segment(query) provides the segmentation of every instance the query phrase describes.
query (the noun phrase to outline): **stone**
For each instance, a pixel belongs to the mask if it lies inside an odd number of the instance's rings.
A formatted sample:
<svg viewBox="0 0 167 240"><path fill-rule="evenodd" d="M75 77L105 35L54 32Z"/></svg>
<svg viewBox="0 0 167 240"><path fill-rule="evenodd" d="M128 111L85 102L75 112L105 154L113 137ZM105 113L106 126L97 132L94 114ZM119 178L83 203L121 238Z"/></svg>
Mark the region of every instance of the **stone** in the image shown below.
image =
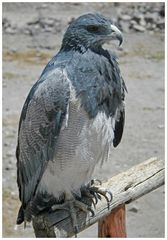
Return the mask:
<svg viewBox="0 0 167 240"><path fill-rule="evenodd" d="M31 21L27 22L27 25L34 25L39 24L39 18L35 18Z"/></svg>
<svg viewBox="0 0 167 240"><path fill-rule="evenodd" d="M45 27L46 25L52 27L54 26L55 19L51 18L44 18L40 20L40 24L41 22Z"/></svg>
<svg viewBox="0 0 167 240"><path fill-rule="evenodd" d="M7 88L7 84L3 82L3 88Z"/></svg>
<svg viewBox="0 0 167 240"><path fill-rule="evenodd" d="M11 26L11 25L8 19L7 18L3 18L2 21L2 25L4 30L5 29Z"/></svg>
<svg viewBox="0 0 167 240"><path fill-rule="evenodd" d="M48 7L47 3L43 3L41 6L41 8L47 8Z"/></svg>
<svg viewBox="0 0 167 240"><path fill-rule="evenodd" d="M11 27L13 26L10 26L6 28L5 31L6 33L11 34L16 34L17 30L18 29Z"/></svg>
<svg viewBox="0 0 167 240"><path fill-rule="evenodd" d="M145 18L141 19L139 23L140 23L141 26L145 27L146 25L146 21L143 19Z"/></svg>
<svg viewBox="0 0 167 240"><path fill-rule="evenodd" d="M146 29L146 28L140 25L134 24L133 27L133 29L140 32L144 32Z"/></svg>
<svg viewBox="0 0 167 240"><path fill-rule="evenodd" d="M131 20L130 23L131 27L132 26L138 23L134 20Z"/></svg>
<svg viewBox="0 0 167 240"><path fill-rule="evenodd" d="M132 207L128 210L131 212L137 213L138 212L138 208L135 206Z"/></svg>
<svg viewBox="0 0 167 240"><path fill-rule="evenodd" d="M132 19L133 21L134 19L137 23L141 23L139 22L144 19L144 18L143 14L135 14Z"/></svg>
<svg viewBox="0 0 167 240"><path fill-rule="evenodd" d="M36 29L36 30L40 28L40 26L38 24L33 27Z"/></svg>
<svg viewBox="0 0 167 240"><path fill-rule="evenodd" d="M51 27L47 27L49 26L45 27L45 32L52 32L53 30L53 28Z"/></svg>
<svg viewBox="0 0 167 240"><path fill-rule="evenodd" d="M75 19L75 17L73 17L68 20L68 24L71 24Z"/></svg>
<svg viewBox="0 0 167 240"><path fill-rule="evenodd" d="M33 36L34 34L34 30L33 32L32 28L23 28L21 31L23 34Z"/></svg>
<svg viewBox="0 0 167 240"><path fill-rule="evenodd" d="M157 25L157 28L161 29L165 29L165 20L164 19L162 20L158 22L157 21L156 27Z"/></svg>
<svg viewBox="0 0 167 240"><path fill-rule="evenodd" d="M146 29L153 32L160 31L160 30L164 31L165 25L164 14L165 16L165 7L164 3L158 4L149 4L142 2L144 3L136 3L136 4L126 8L126 6L123 10L122 8L118 8L117 15L118 15L117 20L118 25L123 32L128 32L131 30L129 29L135 30L140 32L144 32Z"/></svg>
<svg viewBox="0 0 167 240"><path fill-rule="evenodd" d="M145 21L151 23L155 23L157 21L158 17L158 13L156 12L152 13L148 12L147 13L144 17Z"/></svg>
<svg viewBox="0 0 167 240"><path fill-rule="evenodd" d="M129 31L129 22L125 21L120 21L119 24L120 27L123 32L128 33Z"/></svg>
<svg viewBox="0 0 167 240"><path fill-rule="evenodd" d="M154 30L156 27L157 26L153 23L154 24L147 25L147 29L150 30Z"/></svg>
<svg viewBox="0 0 167 240"><path fill-rule="evenodd" d="M165 6L163 5L160 10L159 13L159 14L161 17L165 17Z"/></svg>
<svg viewBox="0 0 167 240"><path fill-rule="evenodd" d="M160 129L164 129L164 125L163 124L159 124L157 127Z"/></svg>
<svg viewBox="0 0 167 240"><path fill-rule="evenodd" d="M132 17L128 15L122 15L122 13L119 17L120 20L126 21L130 21Z"/></svg>

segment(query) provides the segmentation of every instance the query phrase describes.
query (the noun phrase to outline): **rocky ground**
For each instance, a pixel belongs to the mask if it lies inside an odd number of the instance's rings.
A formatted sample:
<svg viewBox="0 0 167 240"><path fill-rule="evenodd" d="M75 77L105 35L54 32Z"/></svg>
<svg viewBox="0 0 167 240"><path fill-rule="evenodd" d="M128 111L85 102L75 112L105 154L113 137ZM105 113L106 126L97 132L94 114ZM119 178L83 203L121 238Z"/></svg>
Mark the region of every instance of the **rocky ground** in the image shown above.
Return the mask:
<svg viewBox="0 0 167 240"><path fill-rule="evenodd" d="M113 49L119 57L120 67L128 89L128 93L126 99L126 124L123 139L118 148L114 149L110 161L97 172L98 177L105 179L127 169L136 164L145 160L150 157L156 156L164 160L164 3L69 3L3 3L3 114L3 237L34 237L33 230L29 226L25 231L22 226L17 229L15 227L15 220L19 206L18 193L16 182L16 165L15 152L17 137L17 131L20 112L26 97L31 87L39 77L42 70L51 57L57 52L60 46L63 34L68 24L76 17L84 13L91 12L99 12L111 18L120 28L124 34L124 42L122 48L118 48L116 44L112 43L105 46L107 48ZM164 189L162 187L157 190L141 198L127 206L127 231L129 237L164 237ZM95 224L86 231L82 232L79 237L97 237L97 225Z"/></svg>

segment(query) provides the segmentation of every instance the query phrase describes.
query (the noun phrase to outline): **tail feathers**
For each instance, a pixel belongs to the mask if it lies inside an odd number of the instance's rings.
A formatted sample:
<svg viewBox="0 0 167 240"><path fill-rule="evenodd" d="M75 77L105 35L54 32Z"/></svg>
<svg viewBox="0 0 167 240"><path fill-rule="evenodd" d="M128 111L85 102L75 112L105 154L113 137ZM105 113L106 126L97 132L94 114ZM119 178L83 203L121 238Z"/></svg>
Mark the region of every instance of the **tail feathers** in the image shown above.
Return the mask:
<svg viewBox="0 0 167 240"><path fill-rule="evenodd" d="M24 211L22 205L21 206L19 210L16 223L19 225L20 224L24 222Z"/></svg>
<svg viewBox="0 0 167 240"><path fill-rule="evenodd" d="M46 211L50 211L52 206L57 203L62 203L63 201L64 195L61 197L59 201L56 201L55 197L52 195L45 193L39 193L41 194L37 194L34 198L32 202L31 200L27 205L25 209L21 206L19 210L17 220L17 224L20 224L24 222L25 225L26 222L30 222L32 218L32 216L36 216L41 213Z"/></svg>
<svg viewBox="0 0 167 240"><path fill-rule="evenodd" d="M33 200L29 205L26 212L30 212L32 216L33 215L35 216L45 211L48 211L52 206L53 205L56 203L56 199L51 195L44 193L39 193L41 194L37 194Z"/></svg>
<svg viewBox="0 0 167 240"><path fill-rule="evenodd" d="M22 204L19 210L16 222L17 226L18 225L22 224L24 221L24 228L26 228L26 224L27 220L29 223L31 220L31 216L32 218L31 214L27 214L27 211L23 209Z"/></svg>

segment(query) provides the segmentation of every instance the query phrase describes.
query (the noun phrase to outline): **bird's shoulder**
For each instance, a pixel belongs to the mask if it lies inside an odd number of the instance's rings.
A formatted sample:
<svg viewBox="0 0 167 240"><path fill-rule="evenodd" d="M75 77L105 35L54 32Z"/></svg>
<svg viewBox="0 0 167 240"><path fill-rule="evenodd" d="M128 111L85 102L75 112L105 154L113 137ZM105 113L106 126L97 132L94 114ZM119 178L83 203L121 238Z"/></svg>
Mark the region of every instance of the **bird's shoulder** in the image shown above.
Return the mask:
<svg viewBox="0 0 167 240"><path fill-rule="evenodd" d="M49 69L49 71L46 71L32 87L29 93L23 106L23 107L20 119L21 121L24 120L28 112L28 109L31 108L31 104L35 102L40 103L44 106L46 111L52 108L61 107L62 107L62 111L65 103L68 99L69 91L69 82L68 82L66 74L63 68L58 68L58 67L53 69Z"/></svg>

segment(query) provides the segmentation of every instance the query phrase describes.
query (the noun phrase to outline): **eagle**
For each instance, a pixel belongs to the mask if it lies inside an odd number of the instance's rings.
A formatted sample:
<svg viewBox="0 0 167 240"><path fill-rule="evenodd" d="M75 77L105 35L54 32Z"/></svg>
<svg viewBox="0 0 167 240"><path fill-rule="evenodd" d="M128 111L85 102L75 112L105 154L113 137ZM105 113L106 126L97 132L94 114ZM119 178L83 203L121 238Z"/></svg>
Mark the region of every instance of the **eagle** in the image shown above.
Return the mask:
<svg viewBox="0 0 167 240"><path fill-rule="evenodd" d="M125 106L124 102L126 87L123 79L121 75L116 56L111 52L103 48L103 44L112 40L118 40L120 45L123 40L121 31L115 26L111 20L99 14L88 13L81 16L74 20L69 26L65 32L60 50L47 64L38 80L31 89L23 106L19 123L18 134L18 139L16 151L17 165L17 181L21 206L18 213L17 224L29 221L35 216L45 211L54 211L66 207L69 211L75 231L77 232L78 228L76 215L74 209L79 208L86 212L93 211L89 205L82 201L84 196L98 200L102 194L109 202L113 195L108 191L95 187L92 175L96 165L105 161L109 158L111 150L119 144L121 140L123 132L125 115ZM111 197L107 197L107 192Z"/></svg>

